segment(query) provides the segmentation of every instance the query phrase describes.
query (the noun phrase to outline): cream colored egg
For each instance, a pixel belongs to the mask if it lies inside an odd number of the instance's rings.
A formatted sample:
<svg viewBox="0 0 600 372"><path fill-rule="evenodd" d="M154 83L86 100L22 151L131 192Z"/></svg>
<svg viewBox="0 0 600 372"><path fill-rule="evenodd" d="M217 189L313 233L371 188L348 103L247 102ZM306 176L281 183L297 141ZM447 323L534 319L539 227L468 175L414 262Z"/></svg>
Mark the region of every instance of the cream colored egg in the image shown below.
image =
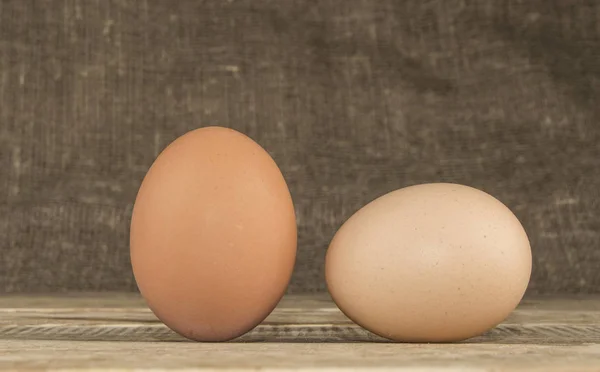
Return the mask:
<svg viewBox="0 0 600 372"><path fill-rule="evenodd" d="M527 235L517 217L502 203L488 194L467 186L440 183L413 186L394 191L375 200L356 212L337 232L328 250L326 260L326 278L330 293L341 310L356 323L379 335L393 340L412 342L439 342L463 340L483 333L498 324L507 317L522 299L530 278L532 257Z"/></svg>

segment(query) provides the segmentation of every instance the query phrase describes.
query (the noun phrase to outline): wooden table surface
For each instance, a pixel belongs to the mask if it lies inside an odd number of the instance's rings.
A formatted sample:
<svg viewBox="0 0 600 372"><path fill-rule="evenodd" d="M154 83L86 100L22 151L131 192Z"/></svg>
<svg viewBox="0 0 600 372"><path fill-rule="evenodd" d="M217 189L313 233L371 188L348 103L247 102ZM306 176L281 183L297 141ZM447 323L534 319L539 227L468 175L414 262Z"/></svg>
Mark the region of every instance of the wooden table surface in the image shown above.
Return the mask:
<svg viewBox="0 0 600 372"><path fill-rule="evenodd" d="M227 343L198 343L185 340L161 324L146 307L138 296L130 294L78 294L50 296L5 296L0 299L0 369L41 370L123 370L146 369L183 370L352 370L479 371L530 370L543 371L600 371L600 298L527 298L504 323L482 336L455 344L405 344L388 342L351 323L334 305L327 296L287 296L263 324L238 340Z"/></svg>

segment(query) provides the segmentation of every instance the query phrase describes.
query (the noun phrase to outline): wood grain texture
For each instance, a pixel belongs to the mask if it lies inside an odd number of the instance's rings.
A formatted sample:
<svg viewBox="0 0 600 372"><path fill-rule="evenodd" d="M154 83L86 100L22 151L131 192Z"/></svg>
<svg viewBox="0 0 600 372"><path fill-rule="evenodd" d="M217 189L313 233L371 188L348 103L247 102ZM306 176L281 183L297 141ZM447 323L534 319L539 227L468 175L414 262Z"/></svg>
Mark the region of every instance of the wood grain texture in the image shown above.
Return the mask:
<svg viewBox="0 0 600 372"><path fill-rule="evenodd" d="M591 0L334 0L312 1L236 0L224 1L166 0L2 0L0 8L0 292L89 291L136 291L128 255L128 226L133 200L144 174L159 152L173 139L191 129L208 125L230 126L249 135L268 150L283 171L294 199L299 228L298 260L290 288L293 293L324 291L324 250L342 222L363 205L386 192L415 183L443 181L468 184L493 194L515 211L531 237L534 262L530 293L600 293L600 178L599 173L600 143L600 2Z"/></svg>
<svg viewBox="0 0 600 372"><path fill-rule="evenodd" d="M455 344L403 344L388 342L351 323L335 306L327 296L287 296L263 324L239 339L229 343L196 343L185 340L160 324L138 296L118 294L98 295L4 297L0 299L0 369L124 369L155 368L171 370L194 369L238 370L269 369L277 370L322 369L336 370L377 368L384 370L465 370L482 371L523 370L556 371L600 371L600 298L528 298L504 323L482 336Z"/></svg>

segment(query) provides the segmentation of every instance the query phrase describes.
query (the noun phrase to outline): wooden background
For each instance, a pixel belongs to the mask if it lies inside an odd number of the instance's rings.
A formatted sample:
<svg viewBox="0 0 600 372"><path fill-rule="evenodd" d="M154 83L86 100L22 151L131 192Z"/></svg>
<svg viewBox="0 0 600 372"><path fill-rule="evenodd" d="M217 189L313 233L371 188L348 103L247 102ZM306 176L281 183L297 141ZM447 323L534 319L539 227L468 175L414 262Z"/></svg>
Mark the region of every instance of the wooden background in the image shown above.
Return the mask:
<svg viewBox="0 0 600 372"><path fill-rule="evenodd" d="M186 341L157 320L139 297L133 294L81 295L63 296L5 296L0 299L0 369L41 370L138 370L151 368L155 370L265 370L270 371L319 370L340 371L344 370L417 371L600 371L600 297L548 297L528 299L502 324L483 335L463 342L447 344L407 344L387 342L354 324L342 314L326 295L297 295L285 297L278 307L261 325L235 341L224 343L199 343Z"/></svg>

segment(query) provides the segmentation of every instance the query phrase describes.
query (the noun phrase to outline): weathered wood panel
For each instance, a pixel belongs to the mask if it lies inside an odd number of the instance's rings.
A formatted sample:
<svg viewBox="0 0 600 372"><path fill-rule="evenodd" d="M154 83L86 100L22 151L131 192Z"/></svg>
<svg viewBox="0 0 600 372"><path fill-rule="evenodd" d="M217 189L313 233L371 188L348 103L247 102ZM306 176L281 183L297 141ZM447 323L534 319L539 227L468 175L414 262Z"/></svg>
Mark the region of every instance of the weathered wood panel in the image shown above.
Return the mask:
<svg viewBox="0 0 600 372"><path fill-rule="evenodd" d="M227 343L196 343L185 340L160 323L137 296L116 294L53 297L45 296L0 297L0 368L39 369L136 369L140 368L185 369L308 369L312 368L347 369L390 368L428 370L494 370L591 371L600 370L600 298L550 298L528 299L502 324L481 337L454 344L402 344L388 342L351 323L326 296L288 296L262 325L236 341Z"/></svg>

